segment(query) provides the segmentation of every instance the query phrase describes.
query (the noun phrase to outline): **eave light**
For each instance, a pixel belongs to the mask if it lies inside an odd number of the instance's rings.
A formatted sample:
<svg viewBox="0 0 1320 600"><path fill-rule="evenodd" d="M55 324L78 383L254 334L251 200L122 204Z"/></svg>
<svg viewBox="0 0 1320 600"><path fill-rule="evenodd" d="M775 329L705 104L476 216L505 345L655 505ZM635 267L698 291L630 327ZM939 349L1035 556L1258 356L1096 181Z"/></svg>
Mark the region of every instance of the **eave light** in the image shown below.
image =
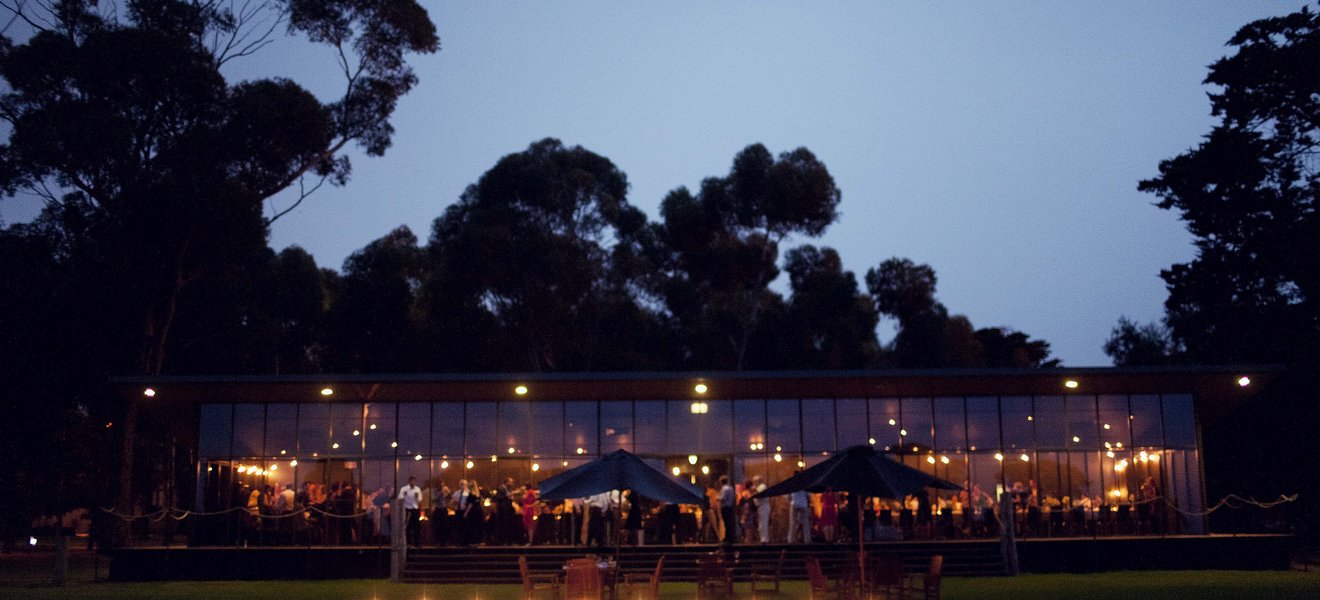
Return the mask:
<svg viewBox="0 0 1320 600"><path fill-rule="evenodd" d="M1250 377L1244 375L1240 377L1236 380L1237 385L1241 387L1246 387L1250 385L1251 381Z"/></svg>
<svg viewBox="0 0 1320 600"><path fill-rule="evenodd" d="M327 387L320 389L320 394L327 397L332 396L334 392L332 388Z"/></svg>
<svg viewBox="0 0 1320 600"><path fill-rule="evenodd" d="M143 390L143 395L146 397L154 397L156 394L156 389L149 387Z"/></svg>
<svg viewBox="0 0 1320 600"><path fill-rule="evenodd" d="M700 394L706 394L709 389L706 383L698 383L693 388L695 393Z"/></svg>
<svg viewBox="0 0 1320 600"><path fill-rule="evenodd" d="M528 387L524 385L517 385L514 390L515 394L520 396L528 394Z"/></svg>
<svg viewBox="0 0 1320 600"><path fill-rule="evenodd" d="M1067 389L1077 389L1079 386L1079 382L1073 379L1065 380L1064 385Z"/></svg>

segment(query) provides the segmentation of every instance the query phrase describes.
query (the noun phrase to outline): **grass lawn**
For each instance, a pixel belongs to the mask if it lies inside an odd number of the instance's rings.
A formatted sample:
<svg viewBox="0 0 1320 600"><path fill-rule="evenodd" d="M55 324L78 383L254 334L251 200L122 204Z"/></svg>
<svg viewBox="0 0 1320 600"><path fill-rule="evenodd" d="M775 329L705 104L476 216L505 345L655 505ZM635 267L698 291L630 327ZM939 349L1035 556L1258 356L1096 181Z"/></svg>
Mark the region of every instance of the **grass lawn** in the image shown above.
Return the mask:
<svg viewBox="0 0 1320 600"><path fill-rule="evenodd" d="M177 598L188 600L471 600L522 600L520 585L405 585L373 580L114 583L95 581L106 576L106 564L88 552L75 552L70 559L69 585L59 588L51 587L51 554L40 552L0 554L0 599L103 600ZM1076 575L1025 575L1013 578L945 578L943 599L1010 600L1078 599L1083 600L1245 599L1320 600L1320 571L1148 571ZM757 597L771 600L809 598L811 592L804 581L784 582L781 594L761 593ZM663 583L660 596L665 600L691 599L696 595L693 583ZM736 590L741 598L751 598L749 585L739 582Z"/></svg>
<svg viewBox="0 0 1320 600"><path fill-rule="evenodd" d="M1320 597L1320 572L1168 571L1164 572L1124 572L1086 575L1026 575L1014 578L945 578L943 599L1027 600L1068 598L1106 600L1138 598L1149 599L1187 598L1192 599L1283 599L1314 600ZM403 585L371 580L251 582L74 583L62 588L5 578L0 580L0 597L13 600L36 599L134 599L183 598L189 600L336 600L340 599L367 600L449 600L517 600L522 597L519 585ZM786 582L781 594L761 593L760 598L807 598L810 594L805 582ZM673 583L662 586L662 599L691 599L696 591L691 583ZM738 584L739 597L751 597L745 584Z"/></svg>

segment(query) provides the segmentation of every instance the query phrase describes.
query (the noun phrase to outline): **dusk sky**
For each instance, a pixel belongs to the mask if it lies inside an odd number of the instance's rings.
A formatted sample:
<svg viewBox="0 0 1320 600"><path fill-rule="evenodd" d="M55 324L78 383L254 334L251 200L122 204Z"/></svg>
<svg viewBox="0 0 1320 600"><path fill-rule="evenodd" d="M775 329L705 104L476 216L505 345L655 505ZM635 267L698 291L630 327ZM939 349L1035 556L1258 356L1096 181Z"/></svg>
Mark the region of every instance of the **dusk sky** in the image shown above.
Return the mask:
<svg viewBox="0 0 1320 600"><path fill-rule="evenodd" d="M703 177L726 174L736 151L759 141L776 154L804 145L828 166L842 192L841 217L820 239L793 239L781 252L804 242L836 248L858 278L888 257L900 256L931 265L939 276L938 299L978 327L1007 326L1045 340L1068 367L1110 364L1100 347L1121 314L1144 322L1159 319L1166 294L1159 270L1193 258L1192 240L1174 214L1152 207L1155 197L1135 191L1138 180L1156 175L1158 163L1194 145L1212 126L1203 80L1207 65L1229 52L1224 43L1249 20L1295 12L1302 2L1252 1L1194 3L840 2L718 2L675 4L608 2L426 2L441 35L441 52L411 59L421 82L398 106L394 145L382 159L355 155L352 181L344 188L324 188L272 228L272 247L303 246L325 267L339 268L347 255L405 223L425 242L433 219L500 158L546 136L605 155L629 176L629 201L655 220L664 194L681 185L695 190ZM230 76L289 75L328 100L338 92L333 54L325 48L283 39L254 58L234 64ZM1 207L0 218L11 223L29 213L22 200ZM892 339L892 323L883 323L881 342Z"/></svg>

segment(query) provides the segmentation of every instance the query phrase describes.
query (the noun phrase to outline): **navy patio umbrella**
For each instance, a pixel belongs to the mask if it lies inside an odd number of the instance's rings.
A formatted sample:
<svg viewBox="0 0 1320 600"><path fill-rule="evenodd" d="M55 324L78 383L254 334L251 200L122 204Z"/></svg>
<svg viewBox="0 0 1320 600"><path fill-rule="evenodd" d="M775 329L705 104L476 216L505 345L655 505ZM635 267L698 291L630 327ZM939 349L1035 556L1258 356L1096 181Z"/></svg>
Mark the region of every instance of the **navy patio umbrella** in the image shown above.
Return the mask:
<svg viewBox="0 0 1320 600"><path fill-rule="evenodd" d="M928 487L950 490L963 490L961 486L897 462L868 445L857 445L839 452L822 462L798 473L752 497L757 498L783 495L803 490L815 493L831 490L848 492L855 497L876 497L898 499L922 491ZM865 582L865 565L862 559L863 547L861 520L863 512L858 504L856 508L858 523L858 556L862 576L861 581Z"/></svg>
<svg viewBox="0 0 1320 600"><path fill-rule="evenodd" d="M861 496L900 499L930 487L949 490L963 490L961 486L926 473L898 462L879 452L869 445L858 445L846 449L833 455L828 459L766 489L754 497L765 497L783 495L802 490L817 493L830 489Z"/></svg>
<svg viewBox="0 0 1320 600"><path fill-rule="evenodd" d="M585 464L548 478L540 482L540 498L546 500L561 500L585 497L613 490L631 489L635 493L650 499L677 504L700 504L704 498L704 492L697 487L653 468L631 453L620 449Z"/></svg>

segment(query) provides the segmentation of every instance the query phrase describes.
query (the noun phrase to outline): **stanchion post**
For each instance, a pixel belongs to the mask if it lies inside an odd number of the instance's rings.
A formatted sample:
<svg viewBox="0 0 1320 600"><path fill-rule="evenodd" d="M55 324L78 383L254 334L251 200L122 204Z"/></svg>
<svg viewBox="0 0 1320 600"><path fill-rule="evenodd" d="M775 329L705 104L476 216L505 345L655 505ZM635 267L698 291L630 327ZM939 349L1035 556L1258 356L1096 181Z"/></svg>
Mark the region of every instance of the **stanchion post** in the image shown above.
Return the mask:
<svg viewBox="0 0 1320 600"><path fill-rule="evenodd" d="M403 516L405 511L401 509L401 503L396 500L391 503L390 515L391 531L391 553L390 580L396 583L400 582L403 568L407 559L406 535Z"/></svg>
<svg viewBox="0 0 1320 600"><path fill-rule="evenodd" d="M1014 499L1012 493L1006 491L1001 493L999 501L999 509L1001 525L1001 552L1003 556L1008 576L1016 576L1020 572L1016 541L1016 535L1015 528L1016 522L1013 503Z"/></svg>

